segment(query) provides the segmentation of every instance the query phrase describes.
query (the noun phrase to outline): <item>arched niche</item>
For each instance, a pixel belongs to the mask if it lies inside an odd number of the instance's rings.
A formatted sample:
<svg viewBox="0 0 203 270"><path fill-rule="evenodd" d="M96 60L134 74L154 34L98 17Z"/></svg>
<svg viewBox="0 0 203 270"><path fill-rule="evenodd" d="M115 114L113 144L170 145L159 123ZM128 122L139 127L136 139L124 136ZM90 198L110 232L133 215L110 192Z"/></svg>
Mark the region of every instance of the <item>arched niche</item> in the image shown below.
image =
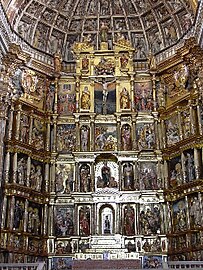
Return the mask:
<svg viewBox="0 0 203 270"><path fill-rule="evenodd" d="M110 205L108 204L106 204L102 206L99 211L99 234L106 235L110 235L115 233L115 212L114 208Z"/></svg>

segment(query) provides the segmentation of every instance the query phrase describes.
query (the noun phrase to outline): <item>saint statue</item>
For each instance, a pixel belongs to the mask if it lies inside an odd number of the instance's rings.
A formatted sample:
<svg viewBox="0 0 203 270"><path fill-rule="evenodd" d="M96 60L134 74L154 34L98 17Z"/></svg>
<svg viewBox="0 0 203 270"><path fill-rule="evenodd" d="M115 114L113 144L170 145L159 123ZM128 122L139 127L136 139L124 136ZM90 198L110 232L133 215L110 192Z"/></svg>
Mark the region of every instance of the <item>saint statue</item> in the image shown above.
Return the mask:
<svg viewBox="0 0 203 270"><path fill-rule="evenodd" d="M90 96L90 92L87 86L85 86L82 92L81 99L81 109L88 110L90 109L91 104L90 99L91 101Z"/></svg>
<svg viewBox="0 0 203 270"><path fill-rule="evenodd" d="M100 30L100 36L101 42L107 42L108 40L108 26L103 22L102 22Z"/></svg>

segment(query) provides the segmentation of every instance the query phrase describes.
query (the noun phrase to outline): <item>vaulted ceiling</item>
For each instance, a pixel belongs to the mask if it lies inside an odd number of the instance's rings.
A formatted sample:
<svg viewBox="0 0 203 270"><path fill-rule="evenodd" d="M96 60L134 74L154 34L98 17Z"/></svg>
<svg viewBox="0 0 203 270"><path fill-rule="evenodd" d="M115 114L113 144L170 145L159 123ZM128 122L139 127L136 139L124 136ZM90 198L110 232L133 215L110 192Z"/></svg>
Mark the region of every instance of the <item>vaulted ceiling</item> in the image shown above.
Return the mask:
<svg viewBox="0 0 203 270"><path fill-rule="evenodd" d="M75 41L82 41L85 36L90 35L95 48L98 49L100 41L100 29L102 22L108 26L108 40L110 49L120 31L133 45L137 50L136 58L145 58L149 51L156 53L174 44L182 38L191 28L194 22L197 5L197 0L98 0L5 0L1 0L3 6L12 27L24 40L34 47L44 52L53 54L58 50L60 50L65 60L71 59L72 55L71 49L72 45Z"/></svg>

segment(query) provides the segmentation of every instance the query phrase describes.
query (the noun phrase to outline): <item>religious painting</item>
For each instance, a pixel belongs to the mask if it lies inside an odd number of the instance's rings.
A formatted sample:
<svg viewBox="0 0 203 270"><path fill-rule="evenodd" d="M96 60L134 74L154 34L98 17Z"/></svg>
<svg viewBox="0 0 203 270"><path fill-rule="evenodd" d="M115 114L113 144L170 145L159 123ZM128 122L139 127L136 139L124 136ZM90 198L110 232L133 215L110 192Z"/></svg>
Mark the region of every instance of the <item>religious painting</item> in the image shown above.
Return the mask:
<svg viewBox="0 0 203 270"><path fill-rule="evenodd" d="M140 190L155 190L161 188L160 185L160 184L157 179L157 164L154 162L140 162L138 169L139 182L140 186Z"/></svg>
<svg viewBox="0 0 203 270"><path fill-rule="evenodd" d="M94 112L97 114L105 114L103 115L110 114L114 114L116 111L116 88L115 79L111 80L108 80L104 78L100 81L96 81L95 83L94 96Z"/></svg>
<svg viewBox="0 0 203 270"><path fill-rule="evenodd" d="M123 234L128 236L136 234L135 233L135 211L133 207L134 206L132 206L128 204L128 205L125 206L123 210Z"/></svg>
<svg viewBox="0 0 203 270"><path fill-rule="evenodd" d="M10 248L12 248L15 252L19 251L18 252L22 251L22 250L24 247L24 242L25 240L22 234L18 235L20 234L11 234L9 238L9 242Z"/></svg>
<svg viewBox="0 0 203 270"><path fill-rule="evenodd" d="M116 125L112 124L101 124L95 126L95 151L109 151L116 150L117 144L117 129Z"/></svg>
<svg viewBox="0 0 203 270"><path fill-rule="evenodd" d="M156 204L146 204L144 205L140 205L139 222L139 226L140 234L148 235L155 234L159 234L161 231L161 220L160 205Z"/></svg>
<svg viewBox="0 0 203 270"><path fill-rule="evenodd" d="M192 232L190 236L190 243L192 248L195 249L201 249L202 241L201 239L202 237L201 233L203 232L197 231L196 232Z"/></svg>
<svg viewBox="0 0 203 270"><path fill-rule="evenodd" d="M154 105L153 102L152 89L152 85L151 81L145 81L141 82L135 82L134 89L134 107L136 111L148 112L153 110Z"/></svg>
<svg viewBox="0 0 203 270"><path fill-rule="evenodd" d="M184 177L182 165L181 158L179 155L178 157L172 158L169 162L169 184L171 187L175 187L180 185L184 183Z"/></svg>
<svg viewBox="0 0 203 270"><path fill-rule="evenodd" d="M90 192L91 190L91 180L90 165L86 163L83 163L79 165L79 173L80 185L80 189L79 187L80 192Z"/></svg>
<svg viewBox="0 0 203 270"><path fill-rule="evenodd" d="M118 178L119 180L118 173L118 165L116 162L108 160L103 160L105 161L100 161L96 164L95 173L96 182L97 188L118 188Z"/></svg>
<svg viewBox="0 0 203 270"><path fill-rule="evenodd" d="M90 147L90 127L86 125L82 125L84 126L81 126L80 131L80 148L81 148L80 150L85 152L88 151L89 151Z"/></svg>
<svg viewBox="0 0 203 270"><path fill-rule="evenodd" d="M20 184L21 185L25 185L26 187L27 183L27 156L26 156L22 154L18 154L17 163L17 172L16 183Z"/></svg>
<svg viewBox="0 0 203 270"><path fill-rule="evenodd" d="M143 259L143 268L145 269L158 268L162 268L162 256L144 256Z"/></svg>
<svg viewBox="0 0 203 270"><path fill-rule="evenodd" d="M36 203L29 202L28 208L27 212L28 212L27 231L28 232L33 234L34 235L40 235L41 231L41 215L42 210L40 206L41 205L34 204Z"/></svg>
<svg viewBox="0 0 203 270"><path fill-rule="evenodd" d="M137 146L139 150L148 149L153 149L155 146L156 141L155 140L155 132L154 123L140 123L138 122L136 126L136 132Z"/></svg>
<svg viewBox="0 0 203 270"><path fill-rule="evenodd" d="M70 163L60 163L62 164L57 164L56 169L55 188L56 193L59 194L64 194L72 192L74 189L74 164Z"/></svg>
<svg viewBox="0 0 203 270"><path fill-rule="evenodd" d="M28 251L31 253L36 254L34 255L38 254L42 254L43 252L43 242L42 240L37 238L29 237L28 240Z"/></svg>
<svg viewBox="0 0 203 270"><path fill-rule="evenodd" d="M134 150L132 148L132 141L131 126L128 124L124 124L121 128L121 150L126 151Z"/></svg>
<svg viewBox="0 0 203 270"><path fill-rule="evenodd" d="M43 179L44 173L44 167L43 163L36 160L32 160L31 162L30 169L29 183L31 188L39 192L43 191L42 190Z"/></svg>
<svg viewBox="0 0 203 270"><path fill-rule="evenodd" d="M76 113L76 102L75 85L73 84L68 83L64 83L59 85L58 100L58 113L61 115L72 115L75 111Z"/></svg>
<svg viewBox="0 0 203 270"><path fill-rule="evenodd" d="M13 229L16 230L23 231L24 222L25 206L25 201L23 199L16 197L15 200L14 210L13 219Z"/></svg>
<svg viewBox="0 0 203 270"><path fill-rule="evenodd" d="M123 186L124 190L133 190L134 188L134 172L133 163L131 162L126 162L122 164L122 170Z"/></svg>
<svg viewBox="0 0 203 270"><path fill-rule="evenodd" d="M195 194L188 196L188 205L189 213L190 225L191 229L195 229L201 227L202 227L202 215L201 204L200 202L201 200L198 194L196 192Z"/></svg>
<svg viewBox="0 0 203 270"><path fill-rule="evenodd" d="M72 245L72 241L68 240L69 241L56 241L55 245L56 255L69 254L71 254L73 252Z"/></svg>
<svg viewBox="0 0 203 270"><path fill-rule="evenodd" d="M156 236L156 238L147 238L143 239L142 244L142 250L147 253L147 252L160 253L161 253L161 241L160 237Z"/></svg>
<svg viewBox="0 0 203 270"><path fill-rule="evenodd" d="M165 120L166 139L167 146L169 147L175 144L180 141L179 128L178 120L178 116L177 114L173 114L169 119Z"/></svg>
<svg viewBox="0 0 203 270"><path fill-rule="evenodd" d="M184 151L183 154L182 158L183 160L184 179L186 183L193 181L195 178L195 172L194 155L194 151L192 150L186 150L188 151Z"/></svg>
<svg viewBox="0 0 203 270"><path fill-rule="evenodd" d="M45 137L46 127L44 121L43 121L40 119L35 118L33 121L32 136L32 145L37 149L35 150L40 150L44 149L45 145Z"/></svg>
<svg viewBox="0 0 203 270"><path fill-rule="evenodd" d="M90 234L90 219L91 221L90 212L90 208L87 206L82 206L81 208L80 206L79 213L79 232L81 236L89 236Z"/></svg>
<svg viewBox="0 0 203 270"><path fill-rule="evenodd" d="M75 124L60 124L62 125L58 125L57 132L57 150L60 152L70 152L75 151L76 143L76 129Z"/></svg>
<svg viewBox="0 0 203 270"><path fill-rule="evenodd" d="M173 203L172 207L173 209L173 213L172 217L173 225L174 232L181 232L186 230L187 228L187 217L186 208L186 204L184 198Z"/></svg>
<svg viewBox="0 0 203 270"><path fill-rule="evenodd" d="M71 206L66 205L68 206L59 206L55 208L54 221L54 228L55 236L59 237L63 237L63 236L67 237L68 236L72 236L74 233L74 210L73 206L69 205Z"/></svg>
<svg viewBox="0 0 203 270"><path fill-rule="evenodd" d="M81 89L80 97L81 95L80 104L81 111L89 111L91 108L92 101L91 94L90 90L88 86L84 86L82 90Z"/></svg>

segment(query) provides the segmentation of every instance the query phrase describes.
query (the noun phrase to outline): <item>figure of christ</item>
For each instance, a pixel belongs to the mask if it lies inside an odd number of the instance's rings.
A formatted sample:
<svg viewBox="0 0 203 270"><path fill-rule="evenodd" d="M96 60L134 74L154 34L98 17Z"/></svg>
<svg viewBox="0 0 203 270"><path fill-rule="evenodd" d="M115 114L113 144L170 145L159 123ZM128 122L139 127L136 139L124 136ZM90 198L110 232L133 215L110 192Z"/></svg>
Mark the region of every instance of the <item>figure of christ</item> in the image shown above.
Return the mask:
<svg viewBox="0 0 203 270"><path fill-rule="evenodd" d="M98 85L95 87L100 91L101 89L102 93L102 108L101 112L104 114L107 114L108 112L108 103L110 99L109 96L110 91L115 90L115 87L114 82L117 80L115 79L111 81L107 82L105 78L104 77L100 83L100 81L96 81ZM116 100L112 101L112 102L116 102L114 101Z"/></svg>

